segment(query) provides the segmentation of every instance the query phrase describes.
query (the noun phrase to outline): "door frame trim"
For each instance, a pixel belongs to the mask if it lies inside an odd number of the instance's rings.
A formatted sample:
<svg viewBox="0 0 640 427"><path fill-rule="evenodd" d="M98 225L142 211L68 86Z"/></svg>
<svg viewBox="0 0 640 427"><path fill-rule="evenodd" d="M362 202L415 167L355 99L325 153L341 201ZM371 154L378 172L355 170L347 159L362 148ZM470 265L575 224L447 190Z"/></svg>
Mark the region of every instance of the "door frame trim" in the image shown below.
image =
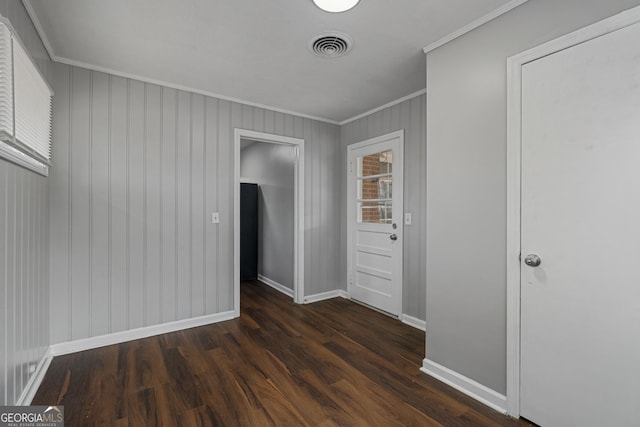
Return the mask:
<svg viewBox="0 0 640 427"><path fill-rule="evenodd" d="M521 242L520 238L521 228L521 162L522 100L521 96L522 80L522 67L528 63L640 22L640 6L638 6L551 41L518 54L507 59L507 253L507 375L507 413L515 418L520 416L520 340L521 326L520 322L521 306L520 260Z"/></svg>
<svg viewBox="0 0 640 427"><path fill-rule="evenodd" d="M398 138L400 147L398 156L402 164L403 174L396 181L401 183L403 189L402 194L403 196L402 211L400 215L399 228L401 234L400 239L402 243L400 250L403 264L404 249L404 187L404 129L396 131L355 143L347 146L347 168L346 172L347 182L347 276L347 296L351 298L352 283L351 274L351 264L353 260L353 256L351 251L353 227L350 217L353 209L349 203L349 191L352 185L350 181L349 163L349 159L351 151L382 142ZM397 317L401 318L403 314L403 305L404 289L403 282L404 268L402 263L400 270L401 277L399 278L400 288L400 296Z"/></svg>
<svg viewBox="0 0 640 427"><path fill-rule="evenodd" d="M291 146L297 148L294 176L294 289L294 302L299 304L303 303L304 297L304 190L304 139L248 130L239 128L234 128L234 159L233 202L234 264L233 278L234 296L234 310L237 318L240 314L240 191L241 173L240 168L241 146L241 139L247 139L267 143Z"/></svg>

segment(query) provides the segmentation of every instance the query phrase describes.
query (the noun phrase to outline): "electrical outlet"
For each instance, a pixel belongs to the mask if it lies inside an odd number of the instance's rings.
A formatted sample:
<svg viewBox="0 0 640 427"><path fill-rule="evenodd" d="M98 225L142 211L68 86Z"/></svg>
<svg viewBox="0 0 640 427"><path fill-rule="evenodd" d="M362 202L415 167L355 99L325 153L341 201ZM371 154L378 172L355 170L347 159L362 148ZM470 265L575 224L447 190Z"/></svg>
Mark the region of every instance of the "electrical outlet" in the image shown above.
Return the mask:
<svg viewBox="0 0 640 427"><path fill-rule="evenodd" d="M407 225L412 225L412 214L410 213L405 213L404 220L404 224Z"/></svg>
<svg viewBox="0 0 640 427"><path fill-rule="evenodd" d="M217 224L220 222L219 213L220 212L212 212L211 215L211 221L213 224Z"/></svg>

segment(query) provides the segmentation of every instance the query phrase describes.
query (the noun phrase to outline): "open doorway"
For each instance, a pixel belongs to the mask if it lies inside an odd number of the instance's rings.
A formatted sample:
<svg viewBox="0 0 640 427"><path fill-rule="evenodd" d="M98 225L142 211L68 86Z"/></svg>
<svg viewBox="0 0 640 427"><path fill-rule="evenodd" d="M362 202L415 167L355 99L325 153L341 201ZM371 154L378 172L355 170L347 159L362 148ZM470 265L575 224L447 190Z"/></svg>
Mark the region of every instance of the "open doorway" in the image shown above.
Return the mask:
<svg viewBox="0 0 640 427"><path fill-rule="evenodd" d="M238 316L240 311L240 216L241 182L260 184L258 179L245 171L243 178L242 168L242 149L254 151L251 161L255 170L257 166L263 166L262 169L279 166L274 163L269 165L269 156L259 155L267 152L278 153L290 153L293 159L293 202L289 205L293 212L272 212L276 215L287 214L289 226L293 228L293 247L288 256L294 259L285 260L292 265L293 272L289 274L292 284L292 295L295 303L302 303L304 296L304 165L304 140L295 138L241 129L235 129L234 140L234 309ZM266 283L278 289L278 285L283 285L267 275L274 274L273 262L278 262L276 257L271 256L268 260L267 271L272 271L266 275L260 275L265 282L271 279L271 283ZM274 226L268 232L277 234L278 228ZM290 150L278 150L278 146L292 149ZM282 280L288 280L286 271ZM264 191L269 190L273 194L273 189L269 189L265 186ZM287 285L278 290L284 291Z"/></svg>

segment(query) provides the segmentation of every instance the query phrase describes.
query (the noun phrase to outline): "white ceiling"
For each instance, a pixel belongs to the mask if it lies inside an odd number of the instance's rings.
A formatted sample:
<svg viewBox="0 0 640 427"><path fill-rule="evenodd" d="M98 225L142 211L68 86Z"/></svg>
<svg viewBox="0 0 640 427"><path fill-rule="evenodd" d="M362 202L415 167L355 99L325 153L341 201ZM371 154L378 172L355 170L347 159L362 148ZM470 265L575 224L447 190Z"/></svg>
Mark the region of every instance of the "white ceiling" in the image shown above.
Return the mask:
<svg viewBox="0 0 640 427"><path fill-rule="evenodd" d="M505 0L361 0L354 9L343 13L329 13L319 10L311 0L25 0L25 4L35 15L36 24L44 34L54 59L120 74L240 100L337 122L342 121L423 89L425 85L425 62L422 48L440 39L509 2ZM314 35L330 30L344 32L354 39L354 49L345 56L332 59L316 58L308 51L307 43Z"/></svg>

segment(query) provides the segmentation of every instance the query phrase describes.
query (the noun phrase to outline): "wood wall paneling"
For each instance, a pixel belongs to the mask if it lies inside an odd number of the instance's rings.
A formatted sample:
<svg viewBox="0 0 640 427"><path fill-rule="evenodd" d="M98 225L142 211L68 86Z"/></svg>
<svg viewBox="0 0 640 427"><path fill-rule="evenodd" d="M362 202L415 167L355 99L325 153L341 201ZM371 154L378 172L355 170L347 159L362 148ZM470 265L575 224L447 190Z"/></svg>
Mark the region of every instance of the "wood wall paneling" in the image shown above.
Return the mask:
<svg viewBox="0 0 640 427"><path fill-rule="evenodd" d="M191 95L191 109L192 113L191 122L192 131L191 140L191 198L190 202L191 210L191 244L190 253L192 275L191 280L191 317L206 315L204 307L205 299L205 276L204 271L205 261L204 254L205 250L204 243L204 238L207 228L210 223L204 210L205 201L207 196L204 191L205 164L204 147L205 119L205 97L201 95Z"/></svg>
<svg viewBox="0 0 640 427"><path fill-rule="evenodd" d="M30 378L30 368L35 366L43 356L48 346L49 338L48 323L49 315L48 266L48 224L46 220L48 208L48 192L46 178L8 162L0 159L0 320L0 405L10 405L16 403Z"/></svg>
<svg viewBox="0 0 640 427"><path fill-rule="evenodd" d="M48 221L49 193L47 179L28 170L0 158L0 405L11 405L16 403L23 392L30 378L30 369L42 359L49 343L49 225ZM45 78L51 83L52 77L52 66L45 49L21 2L14 0L1 0L0 5L0 14L9 20Z"/></svg>
<svg viewBox="0 0 640 427"><path fill-rule="evenodd" d="M62 160L52 172L50 184L54 197L51 212L52 236L51 249L59 248L51 262L62 267L51 274L51 285L56 301L69 315L56 311L52 316L51 328L52 344L226 311L233 310L233 128L240 128L305 138L306 157L305 238L307 267L305 280L306 294L314 294L339 288L343 282L339 274L340 220L338 215L341 210L339 168L340 151L338 126L168 88L61 64L54 64L54 156ZM210 212L220 212L220 225L210 224Z"/></svg>
<svg viewBox="0 0 640 427"><path fill-rule="evenodd" d="M90 308L95 320L90 324L92 334L104 334L108 332L109 318L108 295L109 263L109 237L108 233L109 215L109 125L109 78L106 74L96 73L92 79L91 119L90 168L91 174L89 183L91 198L90 202L91 234L89 251L91 271Z"/></svg>
<svg viewBox="0 0 640 427"><path fill-rule="evenodd" d="M206 111L204 152L205 167L204 192L207 196L205 200L205 212L209 216L213 212L219 211L217 173L219 161L218 126L218 100L213 98L205 98ZM209 226L208 216L204 219L206 223L205 248L204 258L205 262L205 305L204 309L205 313L221 311L218 306L218 291L219 251L219 227Z"/></svg>
<svg viewBox="0 0 640 427"><path fill-rule="evenodd" d="M144 146L143 151L145 157L143 166L144 174L144 200L143 204L145 229L144 234L143 298L145 309L143 315L143 324L156 324L161 322L161 244L162 240L161 227L161 213L162 209L161 198L161 183L162 179L161 168L161 135L162 129L161 88L155 85L145 84Z"/></svg>
<svg viewBox="0 0 640 427"><path fill-rule="evenodd" d="M176 211L177 207L176 200L176 153L177 147L176 142L176 102L177 92L173 89L162 88L161 105L161 175L160 179L161 213L161 257L162 263L160 275L160 322L177 320L176 297L177 272L176 267Z"/></svg>
<svg viewBox="0 0 640 427"><path fill-rule="evenodd" d="M234 127L304 138L306 146L305 207L305 278L307 295L343 288L346 282L342 236L343 194L344 152L345 135L363 139L399 127L400 106L350 124L344 128L303 118L51 62L21 2L0 0L0 14L9 18L54 90L53 163L48 181L0 160L3 181L0 187L3 236L0 262L3 268L1 295L5 296L5 321L3 347L1 402L14 403L28 379L27 364L42 357L48 344L101 335L196 316L233 309L232 274L233 233L232 226L232 136ZM221 224L210 224L209 214L220 211ZM408 273L412 283L422 273ZM405 265L413 272L413 257ZM413 302L413 290L404 299Z"/></svg>
<svg viewBox="0 0 640 427"><path fill-rule="evenodd" d="M405 131L404 212L412 212L412 226L405 226L403 253L403 313L422 320L425 320L426 280L426 267L424 261L426 257L426 118L425 104L427 95L421 95L343 125L340 130L342 150L341 158L335 162L340 165L340 175L346 183L346 160L347 146L371 138L402 129ZM343 282L347 282L346 211L346 185L342 185L342 195L344 202L341 211L341 217L346 219L340 227L342 236L340 271Z"/></svg>

